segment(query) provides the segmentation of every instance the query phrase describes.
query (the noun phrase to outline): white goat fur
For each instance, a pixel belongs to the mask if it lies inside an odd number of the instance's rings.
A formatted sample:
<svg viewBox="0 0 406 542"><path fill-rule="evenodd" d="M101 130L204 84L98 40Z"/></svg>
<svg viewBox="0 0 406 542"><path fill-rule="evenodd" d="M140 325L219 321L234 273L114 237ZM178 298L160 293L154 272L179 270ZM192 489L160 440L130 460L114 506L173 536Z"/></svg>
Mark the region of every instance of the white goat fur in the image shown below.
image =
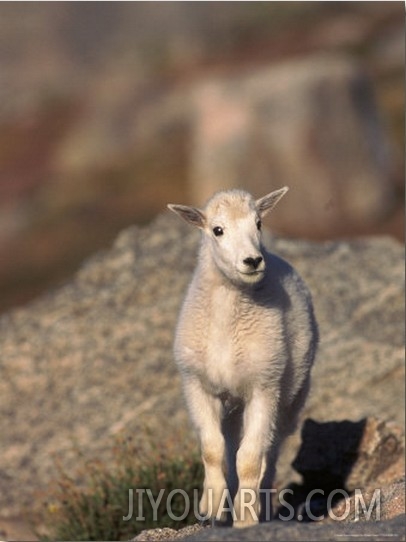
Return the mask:
<svg viewBox="0 0 406 542"><path fill-rule="evenodd" d="M285 187L257 200L243 190L218 191L209 201L203 210L181 205L167 205L171 210L202 230L202 241L197 265L179 317L175 341L175 358L181 374L187 406L199 436L205 472L203 493L200 503L200 513L218 520L225 519L220 510L225 506L223 489L228 488L234 501L234 526L246 526L269 515L269 498L267 511L260 503L259 490L271 487L279 447L283 439L295 429L298 416L308 393L311 367L314 360L318 339L317 325L314 317L310 294L296 271L284 260L266 251L261 243L261 219L287 191Z"/></svg>

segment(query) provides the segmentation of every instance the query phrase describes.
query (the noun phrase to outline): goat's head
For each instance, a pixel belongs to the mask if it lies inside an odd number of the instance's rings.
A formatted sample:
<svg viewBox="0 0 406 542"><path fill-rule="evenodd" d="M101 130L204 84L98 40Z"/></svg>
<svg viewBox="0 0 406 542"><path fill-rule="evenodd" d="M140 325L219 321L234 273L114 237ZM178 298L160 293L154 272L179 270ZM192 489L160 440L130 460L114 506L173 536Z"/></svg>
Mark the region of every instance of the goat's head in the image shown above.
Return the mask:
<svg viewBox="0 0 406 542"><path fill-rule="evenodd" d="M266 266L261 247L261 229L263 216L272 209L289 189L284 187L256 200L247 192L240 190L221 191L215 194L209 201L203 210L189 206L169 204L168 207L186 221L202 230L205 236L205 241L209 246L213 261L221 272L234 283L243 284L255 284L263 278Z"/></svg>

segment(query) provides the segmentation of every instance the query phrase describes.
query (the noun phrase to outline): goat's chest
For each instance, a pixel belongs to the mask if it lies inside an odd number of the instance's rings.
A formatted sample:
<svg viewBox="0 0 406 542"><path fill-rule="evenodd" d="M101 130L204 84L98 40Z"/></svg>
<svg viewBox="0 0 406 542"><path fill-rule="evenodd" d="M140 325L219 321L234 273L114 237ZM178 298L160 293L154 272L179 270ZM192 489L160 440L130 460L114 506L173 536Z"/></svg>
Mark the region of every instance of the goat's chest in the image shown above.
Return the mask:
<svg viewBox="0 0 406 542"><path fill-rule="evenodd" d="M237 395L242 395L248 384L253 382L253 376L258 376L262 366L267 365L267 357L269 337L266 331L266 322L256 312L253 308L246 305L241 299L236 299L234 293L220 289L213 294L206 309L210 314L208 321L207 329L203 330L201 337L204 342L203 357L205 380L213 393L220 393L227 391Z"/></svg>

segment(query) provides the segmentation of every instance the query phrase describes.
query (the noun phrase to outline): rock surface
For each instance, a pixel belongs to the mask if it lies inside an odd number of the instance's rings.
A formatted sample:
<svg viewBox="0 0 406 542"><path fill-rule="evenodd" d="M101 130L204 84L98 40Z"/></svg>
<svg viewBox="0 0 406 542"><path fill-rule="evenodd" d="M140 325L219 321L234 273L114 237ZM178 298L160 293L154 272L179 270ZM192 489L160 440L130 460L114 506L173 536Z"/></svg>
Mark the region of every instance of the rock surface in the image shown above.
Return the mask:
<svg viewBox="0 0 406 542"><path fill-rule="evenodd" d="M372 417L355 423L349 421L318 423L309 419L305 421L302 431L302 443L293 466L302 476L302 484L292 484L285 489L291 492L283 494L283 501L275 499L275 516L273 522L242 531L220 528L206 529L197 524L179 530L167 529L153 529L142 531L133 541L175 540L182 539L197 541L210 540L336 540L355 538L365 540L375 537L389 536L395 540L404 540L405 502L405 444L403 429L392 423L385 423Z"/></svg>
<svg viewBox="0 0 406 542"><path fill-rule="evenodd" d="M352 524L320 524L316 523L304 524L297 522L285 523L279 520L269 524L262 524L236 532L234 529L206 529L182 540L190 542L211 542L234 541L249 542L254 540L259 542L288 541L313 542L318 540L323 541L340 541L349 542L355 539L364 542L372 540L388 540L401 541L405 540L405 518L401 516L387 522L364 523Z"/></svg>
<svg viewBox="0 0 406 542"><path fill-rule="evenodd" d="M0 416L1 422L0 477L0 508L2 516L12 516L33 508L33 494L56 476L55 456L66 469L74 468L77 449L87 457L107 455L115 436L123 431L162 442L187 420L179 382L172 358L173 330L181 300L194 266L199 235L167 212L146 228L133 227L122 232L111 249L96 255L84 264L71 282L24 308L12 311L0 319ZM313 388L303 416L322 422L349 420L355 422L372 415L404 426L404 362L403 339L404 311L404 248L389 238L360 239L350 242L330 242L321 244L270 237L267 241L273 250L292 263L305 278L313 294L321 335L321 345L313 375ZM278 467L278 485L301 480L290 466L301 442L298 432L289 440Z"/></svg>
<svg viewBox="0 0 406 542"><path fill-rule="evenodd" d="M317 517L327 521L353 522L358 521L389 519L405 512L404 486L405 482L405 437L403 428L392 423L386 423L375 418L369 418L354 422L349 421L317 423L309 418L303 423L300 449L291 466L302 475L302 482L290 484L291 495L286 498L292 507L292 515L300 520L313 520ZM289 511L280 505L279 510L285 517ZM306 504L308 497L315 489L318 493ZM367 508L363 513L360 507L361 498Z"/></svg>

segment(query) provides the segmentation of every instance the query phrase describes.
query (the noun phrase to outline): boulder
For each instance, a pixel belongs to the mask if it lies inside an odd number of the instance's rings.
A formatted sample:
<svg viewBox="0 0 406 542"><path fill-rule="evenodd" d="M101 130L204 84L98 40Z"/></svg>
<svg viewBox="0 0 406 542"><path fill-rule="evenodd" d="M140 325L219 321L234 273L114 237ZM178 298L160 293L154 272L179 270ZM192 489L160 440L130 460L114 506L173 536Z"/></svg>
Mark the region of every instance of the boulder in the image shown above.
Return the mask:
<svg viewBox="0 0 406 542"><path fill-rule="evenodd" d="M134 434L142 442L164 442L185 427L185 439L193 439L193 432L188 433L188 419L172 354L173 333L179 307L194 267L200 235L167 212L144 228L132 227L122 232L110 249L95 255L84 264L71 281L24 307L12 311L0 317L0 415L1 419L0 496L0 514L11 517L33 507L33 493L57 477L56 458L65 470L75 469L78 450L83 456L107 458L118 434ZM389 238L372 238L338 242L316 243L269 237L266 241L274 251L292 263L304 277L312 292L320 328L321 342L313 374L312 390L303 415L321 423L359 420L372 416L404 426L404 353L403 346L404 304L404 247ZM300 431L289 439L279 462L277 482L279 488L285 487L287 482L300 483L300 475L290 466L300 446Z"/></svg>

